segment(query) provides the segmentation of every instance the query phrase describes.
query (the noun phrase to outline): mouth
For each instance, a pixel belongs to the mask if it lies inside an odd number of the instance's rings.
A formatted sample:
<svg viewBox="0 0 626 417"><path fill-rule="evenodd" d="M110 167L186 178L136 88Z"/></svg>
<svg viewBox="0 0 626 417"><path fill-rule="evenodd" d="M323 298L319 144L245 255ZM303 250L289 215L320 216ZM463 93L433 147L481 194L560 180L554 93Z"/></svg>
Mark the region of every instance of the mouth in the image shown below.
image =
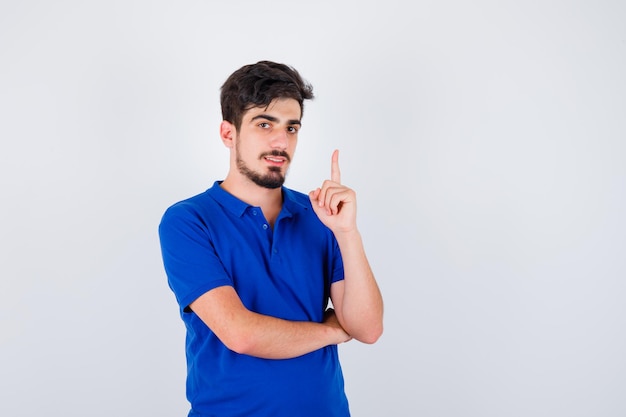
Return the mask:
<svg viewBox="0 0 626 417"><path fill-rule="evenodd" d="M289 161L290 158L286 155L282 155L266 154L267 155L263 155L263 159L271 165L274 166L282 166Z"/></svg>

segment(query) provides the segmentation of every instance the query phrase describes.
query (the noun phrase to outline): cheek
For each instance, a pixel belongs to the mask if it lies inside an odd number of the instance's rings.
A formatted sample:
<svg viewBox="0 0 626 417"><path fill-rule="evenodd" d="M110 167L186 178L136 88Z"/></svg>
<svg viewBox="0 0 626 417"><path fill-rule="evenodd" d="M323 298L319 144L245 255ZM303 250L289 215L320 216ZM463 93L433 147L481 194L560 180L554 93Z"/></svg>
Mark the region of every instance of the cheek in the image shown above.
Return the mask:
<svg viewBox="0 0 626 417"><path fill-rule="evenodd" d="M297 139L294 139L290 141L289 146L290 152L293 153L295 152L297 145Z"/></svg>

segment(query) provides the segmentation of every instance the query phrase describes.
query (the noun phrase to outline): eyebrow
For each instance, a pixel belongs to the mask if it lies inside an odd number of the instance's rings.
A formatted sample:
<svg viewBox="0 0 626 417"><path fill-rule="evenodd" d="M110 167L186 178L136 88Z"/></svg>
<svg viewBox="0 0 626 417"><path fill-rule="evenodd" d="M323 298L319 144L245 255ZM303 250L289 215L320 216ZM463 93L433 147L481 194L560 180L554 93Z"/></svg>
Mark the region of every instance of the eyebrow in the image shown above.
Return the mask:
<svg viewBox="0 0 626 417"><path fill-rule="evenodd" d="M273 122L277 122L281 121L277 118L273 116L265 114L262 114L255 116L250 120L253 121L260 119L264 119ZM288 120L287 123L289 125L301 125L301 121L296 119L292 119L294 120Z"/></svg>

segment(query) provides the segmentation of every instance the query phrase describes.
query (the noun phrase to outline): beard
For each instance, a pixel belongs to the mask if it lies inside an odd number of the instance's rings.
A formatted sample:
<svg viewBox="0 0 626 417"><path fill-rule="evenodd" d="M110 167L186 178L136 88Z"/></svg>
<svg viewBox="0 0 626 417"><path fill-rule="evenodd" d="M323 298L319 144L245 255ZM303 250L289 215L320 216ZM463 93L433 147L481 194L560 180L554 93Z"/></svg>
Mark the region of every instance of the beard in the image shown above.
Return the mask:
<svg viewBox="0 0 626 417"><path fill-rule="evenodd" d="M241 159L238 144L239 146L239 141L236 142L236 162L239 172L257 185L264 188L273 189L281 187L285 181L285 175L281 172L281 168L277 167L269 167L268 172L264 174L262 173L256 172L249 168L243 159ZM264 153L259 156L259 160L263 158L270 155L284 157L289 163L290 159L288 153L275 150L273 151Z"/></svg>

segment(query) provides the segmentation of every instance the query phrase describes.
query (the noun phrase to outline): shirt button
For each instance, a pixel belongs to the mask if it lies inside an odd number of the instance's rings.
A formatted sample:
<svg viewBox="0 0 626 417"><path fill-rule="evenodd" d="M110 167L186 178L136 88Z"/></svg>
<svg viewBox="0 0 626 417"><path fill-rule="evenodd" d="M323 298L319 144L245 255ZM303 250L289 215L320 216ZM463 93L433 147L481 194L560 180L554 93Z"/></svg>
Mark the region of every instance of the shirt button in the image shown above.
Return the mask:
<svg viewBox="0 0 626 417"><path fill-rule="evenodd" d="M263 229L267 230L266 229L268 228L268 225L267 224L263 224Z"/></svg>
<svg viewBox="0 0 626 417"><path fill-rule="evenodd" d="M257 210L252 210L252 213L255 217L257 214Z"/></svg>

